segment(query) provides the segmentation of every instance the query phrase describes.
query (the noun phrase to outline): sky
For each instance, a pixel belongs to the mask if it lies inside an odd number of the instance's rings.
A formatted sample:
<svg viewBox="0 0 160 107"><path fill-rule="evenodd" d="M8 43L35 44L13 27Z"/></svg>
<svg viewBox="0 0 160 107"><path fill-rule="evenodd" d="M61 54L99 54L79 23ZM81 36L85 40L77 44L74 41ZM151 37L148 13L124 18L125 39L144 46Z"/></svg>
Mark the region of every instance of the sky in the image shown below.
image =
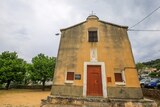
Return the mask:
<svg viewBox="0 0 160 107"><path fill-rule="evenodd" d="M60 33L60 29L68 27L81 22L85 21L86 19L91 13L93 11L99 18L101 20L121 25L129 26L130 27L137 23L154 10L160 6L160 0L100 0L0 0L0 53L7 51L16 51L19 57L24 59L30 63L32 58L40 53L44 53L45 55L52 56L56 57L57 55L59 44L60 36L55 36L56 33ZM152 60L160 58L160 32L142 32L128 31L129 38L132 46L132 49L135 60L135 62L143 62ZM160 9L155 12L149 17L145 20L133 28L131 29L150 30L160 30Z"/></svg>

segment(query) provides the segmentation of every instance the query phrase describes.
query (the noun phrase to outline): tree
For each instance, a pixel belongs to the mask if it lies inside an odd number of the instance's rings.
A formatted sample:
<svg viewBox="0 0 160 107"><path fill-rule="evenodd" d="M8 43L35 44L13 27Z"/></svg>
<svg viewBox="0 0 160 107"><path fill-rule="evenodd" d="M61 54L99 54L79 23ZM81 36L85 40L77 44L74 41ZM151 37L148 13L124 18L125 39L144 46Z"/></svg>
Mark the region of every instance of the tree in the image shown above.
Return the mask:
<svg viewBox="0 0 160 107"><path fill-rule="evenodd" d="M160 70L160 59L155 59L157 60L152 60L147 62L143 62L143 64L150 68L157 68L155 69Z"/></svg>
<svg viewBox="0 0 160 107"><path fill-rule="evenodd" d="M26 71L24 79L24 85L28 85L30 83L31 79L31 74L33 70L33 65L31 63L27 63L26 66Z"/></svg>
<svg viewBox="0 0 160 107"><path fill-rule="evenodd" d="M34 70L30 70L33 72L30 73L32 81L41 81L43 86L42 87L43 92L45 89L45 82L51 80L53 76L55 64L55 58L46 56L43 54L41 53L39 54L33 58L32 59L33 66L32 69Z"/></svg>
<svg viewBox="0 0 160 107"><path fill-rule="evenodd" d="M141 75L141 74L143 70L143 68L144 70L146 66L142 63L138 62L136 65L137 70L139 75Z"/></svg>
<svg viewBox="0 0 160 107"><path fill-rule="evenodd" d="M0 83L4 84L5 83L6 83L6 87L7 91L10 85L11 81L15 81L19 82L23 80L25 72L26 72L25 66L26 62L22 59L17 57L19 56L16 54L18 53L14 52L5 51L4 53L3 51L1 55L0 53Z"/></svg>

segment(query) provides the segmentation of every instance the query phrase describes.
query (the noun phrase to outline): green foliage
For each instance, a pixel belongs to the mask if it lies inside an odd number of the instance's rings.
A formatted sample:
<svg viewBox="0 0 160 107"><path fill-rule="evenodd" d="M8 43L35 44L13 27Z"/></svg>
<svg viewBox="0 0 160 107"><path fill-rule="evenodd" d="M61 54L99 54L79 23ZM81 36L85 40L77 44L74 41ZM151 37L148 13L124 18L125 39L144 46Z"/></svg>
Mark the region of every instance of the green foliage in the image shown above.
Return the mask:
<svg viewBox="0 0 160 107"><path fill-rule="evenodd" d="M143 63L143 64L148 67L157 68L157 70L160 70L160 59L155 59L157 60L153 60L146 62Z"/></svg>
<svg viewBox="0 0 160 107"><path fill-rule="evenodd" d="M160 76L160 72L159 71L157 75L158 75L159 78Z"/></svg>
<svg viewBox="0 0 160 107"><path fill-rule="evenodd" d="M31 78L31 74L33 70L33 65L29 63L27 63L26 66L26 71L24 79L24 85L28 85L30 82Z"/></svg>
<svg viewBox="0 0 160 107"><path fill-rule="evenodd" d="M19 58L16 52L12 52L6 51L0 54L0 87L4 86L4 84L6 85L6 89L8 89L10 85L11 82L13 82L12 86L13 85L17 84L17 85L21 84L25 84L26 85L31 82L31 81L35 83L38 82L42 82L43 86L42 90L43 89L44 91L45 82L51 80L53 76L55 64L55 60L57 60L53 57L50 57L46 56L43 54L39 54L33 58L32 59L32 63L26 63L23 59Z"/></svg>
<svg viewBox="0 0 160 107"><path fill-rule="evenodd" d="M157 86L158 89L160 89L160 83L158 83Z"/></svg>
<svg viewBox="0 0 160 107"><path fill-rule="evenodd" d="M43 88L42 88L44 91L45 82L51 80L53 76L55 64L55 58L46 56L43 54L41 53L39 54L33 58L32 59L32 64L34 65L30 65L30 70L31 68L30 72L30 76L32 81L41 81L43 85Z"/></svg>
<svg viewBox="0 0 160 107"><path fill-rule="evenodd" d="M136 67L139 75L141 75L143 70L147 67L143 64L139 62L136 64Z"/></svg>
<svg viewBox="0 0 160 107"><path fill-rule="evenodd" d="M3 88L3 84L0 83L0 89Z"/></svg>
<svg viewBox="0 0 160 107"><path fill-rule="evenodd" d="M140 70L145 68L146 66L142 63L138 62L136 65L137 70Z"/></svg>
<svg viewBox="0 0 160 107"><path fill-rule="evenodd" d="M156 72L152 72L148 75L153 78L155 77L158 77L158 73Z"/></svg>
<svg viewBox="0 0 160 107"><path fill-rule="evenodd" d="M24 77L24 75L26 71L25 67L26 63L23 59L18 58L18 56L16 52L12 52L6 51L4 53L3 51L1 55L0 53L0 83L3 83L1 84L7 83L6 85L6 89L8 89L11 82L12 81L22 81Z"/></svg>
<svg viewBox="0 0 160 107"><path fill-rule="evenodd" d="M143 70L143 69L148 68L156 68L158 72L158 70L160 70L160 59L155 59L157 60L152 60L147 62L139 63L139 61L136 65L137 69L139 72L140 75L141 73ZM160 72L159 73L153 72L154 73L150 73L149 76L152 77L160 77Z"/></svg>

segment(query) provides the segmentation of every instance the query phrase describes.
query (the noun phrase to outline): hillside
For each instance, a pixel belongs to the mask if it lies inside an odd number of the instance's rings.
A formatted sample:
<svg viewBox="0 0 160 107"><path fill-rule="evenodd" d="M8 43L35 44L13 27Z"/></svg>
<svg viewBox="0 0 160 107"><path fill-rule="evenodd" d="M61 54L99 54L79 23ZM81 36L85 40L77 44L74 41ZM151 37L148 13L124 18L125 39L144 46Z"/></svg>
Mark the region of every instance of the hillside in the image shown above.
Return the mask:
<svg viewBox="0 0 160 107"><path fill-rule="evenodd" d="M160 59L155 59L157 60L152 60L147 62L143 62L142 64L148 67L157 68L158 71L160 68Z"/></svg>

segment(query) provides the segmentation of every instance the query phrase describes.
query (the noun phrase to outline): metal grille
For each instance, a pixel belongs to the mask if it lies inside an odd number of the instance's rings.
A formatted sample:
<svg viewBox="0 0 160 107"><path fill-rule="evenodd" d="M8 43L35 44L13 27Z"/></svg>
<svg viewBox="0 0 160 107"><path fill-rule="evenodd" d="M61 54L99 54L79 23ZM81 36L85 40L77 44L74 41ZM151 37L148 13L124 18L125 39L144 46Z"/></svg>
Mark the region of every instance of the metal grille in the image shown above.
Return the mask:
<svg viewBox="0 0 160 107"><path fill-rule="evenodd" d="M67 80L74 80L74 72L67 72Z"/></svg>
<svg viewBox="0 0 160 107"><path fill-rule="evenodd" d="M121 73L114 73L115 77L115 82L123 82L122 75Z"/></svg>
<svg viewBox="0 0 160 107"><path fill-rule="evenodd" d="M89 42L98 42L98 40L97 31L89 31Z"/></svg>

